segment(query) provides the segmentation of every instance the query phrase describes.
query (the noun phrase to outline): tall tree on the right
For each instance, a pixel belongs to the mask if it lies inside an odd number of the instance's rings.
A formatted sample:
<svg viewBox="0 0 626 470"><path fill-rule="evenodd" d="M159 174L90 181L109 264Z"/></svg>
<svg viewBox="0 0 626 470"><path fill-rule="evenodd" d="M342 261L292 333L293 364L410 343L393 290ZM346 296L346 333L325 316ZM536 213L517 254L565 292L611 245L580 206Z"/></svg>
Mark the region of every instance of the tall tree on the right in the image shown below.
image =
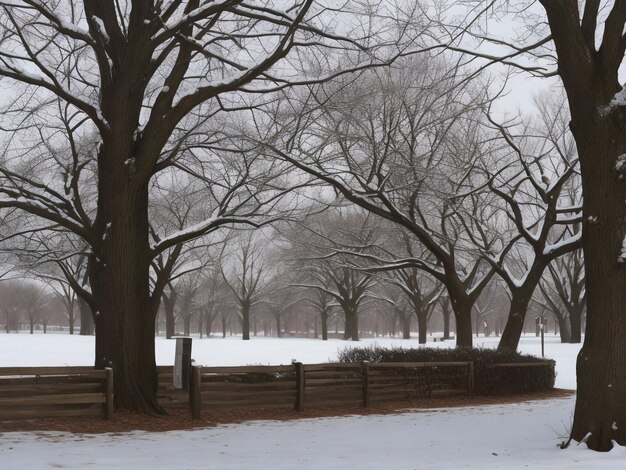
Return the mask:
<svg viewBox="0 0 626 470"><path fill-rule="evenodd" d="M583 243L587 289L587 325L584 343L577 361L577 397L571 439L585 442L593 450L606 451L613 447L613 442L626 445L626 353L626 179L626 91L619 82L618 74L626 49L626 1L605 2L600 0L580 2L573 0L540 0L546 14L558 61L557 71L567 92L571 116L570 127L577 145L582 175L584 228Z"/></svg>

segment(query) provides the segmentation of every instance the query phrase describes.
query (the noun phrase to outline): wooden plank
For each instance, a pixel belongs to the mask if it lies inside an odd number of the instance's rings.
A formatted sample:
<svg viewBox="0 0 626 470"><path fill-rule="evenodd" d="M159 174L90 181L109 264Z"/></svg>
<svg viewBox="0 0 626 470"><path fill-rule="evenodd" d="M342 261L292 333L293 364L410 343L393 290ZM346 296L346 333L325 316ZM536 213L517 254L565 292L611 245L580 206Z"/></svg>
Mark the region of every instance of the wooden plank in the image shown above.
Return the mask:
<svg viewBox="0 0 626 470"><path fill-rule="evenodd" d="M361 372L353 372L350 371L346 372L306 372L306 376L307 380L321 380L319 381L327 380L331 381L336 380L351 380L359 382L361 379Z"/></svg>
<svg viewBox="0 0 626 470"><path fill-rule="evenodd" d="M304 365L305 372L326 371L355 371L356 373L360 373L360 364L346 363L322 363L318 364L308 364Z"/></svg>
<svg viewBox="0 0 626 470"><path fill-rule="evenodd" d="M271 391L263 392L248 392L244 391L236 392L225 394L202 391L200 396L209 396L216 400L223 399L229 400L230 399L250 398L255 397L270 397L274 396L279 397L288 397L295 398L296 394L296 390L285 390L278 392Z"/></svg>
<svg viewBox="0 0 626 470"><path fill-rule="evenodd" d="M469 362L382 362L378 363L371 363L370 366L373 369L389 368L392 369L418 368L431 367L439 367L443 368L448 367L467 367L469 364Z"/></svg>
<svg viewBox="0 0 626 470"><path fill-rule="evenodd" d="M269 405L281 405L288 408L293 408L293 400L275 399L266 399L262 400L255 398L244 400L220 400L208 399L201 402L203 407L216 407L218 408L222 406L226 407L239 405L246 406L254 406L261 407Z"/></svg>
<svg viewBox="0 0 626 470"><path fill-rule="evenodd" d="M67 376L23 376L19 377L15 376L0 377L0 388L7 386L20 385L24 385L47 384L51 385L60 384L97 383L103 384L104 380L105 379L96 377L96 378L85 375L71 375Z"/></svg>
<svg viewBox="0 0 626 470"><path fill-rule="evenodd" d="M344 384L349 385L356 385L360 386L362 383L362 378L345 378L325 379L321 379L311 378L307 376L307 387L309 384L312 385L319 386Z"/></svg>
<svg viewBox="0 0 626 470"><path fill-rule="evenodd" d="M346 400L339 399L317 400L315 401L314 406L319 407L331 407L338 406L336 407L350 406L361 406L361 397L352 399L344 399Z"/></svg>
<svg viewBox="0 0 626 470"><path fill-rule="evenodd" d="M106 403L106 393L87 393L85 394L45 395L31 397L9 398L0 398L0 406L15 406L50 405L73 404L81 404Z"/></svg>
<svg viewBox="0 0 626 470"><path fill-rule="evenodd" d="M241 374L246 373L264 373L268 374L283 373L288 373L293 372L293 366L289 365L280 365L276 366L241 366L219 367L201 367L202 372L202 376L212 374L229 374L236 373Z"/></svg>
<svg viewBox="0 0 626 470"><path fill-rule="evenodd" d="M35 376L68 375L86 375L104 379L106 375L105 371L87 367L4 367L0 369L0 376Z"/></svg>
<svg viewBox="0 0 626 470"><path fill-rule="evenodd" d="M514 368L521 367L553 367L555 363L551 362L537 362L533 363L511 363L491 364L487 364L484 368L503 368L516 367Z"/></svg>
<svg viewBox="0 0 626 470"><path fill-rule="evenodd" d="M98 392L103 389L102 383L90 383L64 384L25 384L6 386L0 386L0 397L17 396L53 394Z"/></svg>
<svg viewBox="0 0 626 470"><path fill-rule="evenodd" d="M95 408L71 409L27 410L0 410L0 420L36 419L40 418L61 417L100 416L102 412L100 407Z"/></svg>
<svg viewBox="0 0 626 470"><path fill-rule="evenodd" d="M296 383L294 379L289 381L254 383L228 382L203 382L201 386L201 390L207 390L222 391L224 392L245 389L253 391L266 390L272 390L295 389Z"/></svg>
<svg viewBox="0 0 626 470"><path fill-rule="evenodd" d="M286 403L282 402L272 403L246 402L223 402L203 401L202 405L206 407L218 409L223 408L286 408L291 409L293 408L292 403Z"/></svg>

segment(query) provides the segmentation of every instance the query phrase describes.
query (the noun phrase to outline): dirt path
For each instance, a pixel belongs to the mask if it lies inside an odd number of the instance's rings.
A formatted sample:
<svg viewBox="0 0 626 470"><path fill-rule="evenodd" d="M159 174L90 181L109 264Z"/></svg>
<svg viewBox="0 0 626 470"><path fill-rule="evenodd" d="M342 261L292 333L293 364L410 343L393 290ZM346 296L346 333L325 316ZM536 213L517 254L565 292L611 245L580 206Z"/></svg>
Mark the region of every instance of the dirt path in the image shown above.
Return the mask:
<svg viewBox="0 0 626 470"><path fill-rule="evenodd" d="M57 418L23 421L0 422L0 432L60 431L84 434L107 433L120 433L138 430L157 432L209 427L227 423L238 423L255 420L288 420L308 418L356 415L391 414L413 409L450 408L502 404L567 397L575 394L573 390L555 389L549 392L515 395L487 397L483 396L471 398L463 397L454 397L391 402L366 408L358 407L344 407L310 408L300 412L284 407L262 408L228 408L217 410L205 410L201 420L192 420L187 409L167 409L168 415L155 417L124 411L117 411L112 421L98 420L91 418Z"/></svg>

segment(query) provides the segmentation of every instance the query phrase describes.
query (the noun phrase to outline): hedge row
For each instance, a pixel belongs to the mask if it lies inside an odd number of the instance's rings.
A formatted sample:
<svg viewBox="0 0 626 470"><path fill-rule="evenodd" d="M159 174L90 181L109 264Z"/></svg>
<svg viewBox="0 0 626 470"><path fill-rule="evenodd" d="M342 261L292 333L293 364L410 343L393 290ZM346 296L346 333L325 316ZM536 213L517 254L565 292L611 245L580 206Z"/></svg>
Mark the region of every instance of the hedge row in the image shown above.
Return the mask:
<svg viewBox="0 0 626 470"><path fill-rule="evenodd" d="M546 361L533 356L520 354L516 352L500 352L492 349L470 348L403 348L397 347L385 348L378 346L347 348L339 352L339 361L347 363L359 363L363 361L376 362L474 362L474 390L477 395L496 395L539 392L553 389L556 375L554 361L549 361L548 366L524 367L492 367L497 364L532 363L541 363Z"/></svg>

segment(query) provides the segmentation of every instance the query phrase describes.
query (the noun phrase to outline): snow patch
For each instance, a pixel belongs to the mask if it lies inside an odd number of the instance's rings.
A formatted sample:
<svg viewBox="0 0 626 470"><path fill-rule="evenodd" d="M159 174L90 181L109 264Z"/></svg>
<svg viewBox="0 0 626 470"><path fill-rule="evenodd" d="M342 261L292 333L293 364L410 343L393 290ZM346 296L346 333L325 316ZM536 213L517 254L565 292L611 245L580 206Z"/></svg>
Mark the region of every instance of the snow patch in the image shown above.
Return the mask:
<svg viewBox="0 0 626 470"><path fill-rule="evenodd" d="M105 43L109 43L110 42L110 38L107 33L103 22L102 19L97 16L93 15L92 18L97 27L98 31Z"/></svg>

